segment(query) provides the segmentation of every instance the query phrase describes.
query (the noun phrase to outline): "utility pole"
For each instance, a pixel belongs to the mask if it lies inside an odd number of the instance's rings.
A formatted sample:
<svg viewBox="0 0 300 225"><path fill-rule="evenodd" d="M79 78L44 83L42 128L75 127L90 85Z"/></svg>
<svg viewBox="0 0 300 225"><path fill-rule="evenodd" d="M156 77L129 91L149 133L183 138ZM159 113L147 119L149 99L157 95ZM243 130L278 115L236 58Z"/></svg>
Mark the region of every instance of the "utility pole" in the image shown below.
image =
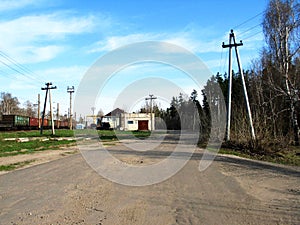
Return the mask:
<svg viewBox="0 0 300 225"><path fill-rule="evenodd" d="M70 130L74 129L73 128L72 123L72 93L74 93L74 86L70 87L68 85L67 90L67 92L70 93L70 120L69 124L70 126Z"/></svg>
<svg viewBox="0 0 300 225"><path fill-rule="evenodd" d="M59 103L57 103L57 109L56 113L57 123L57 127L58 129L60 125L59 112Z"/></svg>
<svg viewBox="0 0 300 225"><path fill-rule="evenodd" d="M158 98L156 96L155 98L153 94L149 94L150 97L149 98L145 98L145 100L150 100L150 109L151 123L151 131L155 130L154 129L153 122L153 117L152 113L153 109L153 100Z"/></svg>
<svg viewBox="0 0 300 225"><path fill-rule="evenodd" d="M229 69L228 73L229 75L228 96L227 118L226 137L226 141L230 141L230 130L231 110L231 105L232 85L232 63L231 58L232 58L231 54L232 46L233 48L234 46L237 59L239 71L242 79L243 89L245 98L246 106L250 124L251 132L252 139L255 139L255 133L253 124L251 111L248 97L247 90L244 78L242 66L239 57L238 46L242 46L243 44L241 40L240 43L236 43L235 38L233 31L232 29L229 35L229 44L225 45L223 41L222 47L225 48L229 48ZM233 45L231 42L233 39Z"/></svg>
<svg viewBox="0 0 300 225"><path fill-rule="evenodd" d="M96 124L96 118L94 113L96 108L94 107L95 106L91 107L93 119L93 123Z"/></svg>
<svg viewBox="0 0 300 225"><path fill-rule="evenodd" d="M91 107L92 113L93 117L94 116L94 112L96 108L95 107Z"/></svg>
<svg viewBox="0 0 300 225"><path fill-rule="evenodd" d="M40 114L40 94L38 94L38 126L39 130L41 127Z"/></svg>
<svg viewBox="0 0 300 225"><path fill-rule="evenodd" d="M44 121L45 115L46 106L47 100L48 92L50 89L54 89L58 88L56 86L52 87L51 88L52 83L50 82L44 84L47 86L45 88L41 88L41 90L46 90L44 105L42 116L42 121L40 129L40 134L44 133L43 132Z"/></svg>
<svg viewBox="0 0 300 225"><path fill-rule="evenodd" d="M49 88L49 96L50 110L51 123L52 131L52 135L56 134L55 133L54 127L53 112L52 101L51 92Z"/></svg>

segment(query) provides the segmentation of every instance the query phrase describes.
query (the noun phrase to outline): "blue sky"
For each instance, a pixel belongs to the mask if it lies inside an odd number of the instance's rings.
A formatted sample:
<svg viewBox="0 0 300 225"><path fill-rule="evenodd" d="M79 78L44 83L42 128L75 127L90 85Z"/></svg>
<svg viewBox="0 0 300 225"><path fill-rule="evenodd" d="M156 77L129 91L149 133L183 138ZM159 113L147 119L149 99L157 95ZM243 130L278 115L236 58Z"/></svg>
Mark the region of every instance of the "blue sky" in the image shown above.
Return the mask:
<svg viewBox="0 0 300 225"><path fill-rule="evenodd" d="M219 0L203 1L190 0L186 1L110 1L28 0L0 0L0 91L9 92L16 96L22 104L26 99L36 103L38 92L44 98L44 93L40 89L46 82L50 81L59 88L51 93L54 102L60 102L62 114L68 110L69 98L67 91L67 86L75 86L75 93L81 80L86 72L100 57L113 50L124 45L144 41L163 41L178 45L190 51L199 57L207 66L212 73L227 71L227 63L228 51L221 48L222 42L227 43L230 29L234 29L238 41L242 38L244 45L240 50L241 57L244 68L248 68L251 60L257 57L263 44L263 36L260 26L262 15L252 18L264 10L268 1L264 0L242 1L223 1ZM199 89L180 72L164 66L147 64L143 65L133 66L117 73L107 82L99 101L95 105L97 110L101 109L106 113L113 109L115 100L122 90L131 85L134 80L129 76L138 77L138 73L144 79L162 73L166 75L165 79L171 80L188 94L195 88ZM135 107L126 106L130 111ZM83 113L91 113L90 109ZM141 100L146 96L140 96Z"/></svg>

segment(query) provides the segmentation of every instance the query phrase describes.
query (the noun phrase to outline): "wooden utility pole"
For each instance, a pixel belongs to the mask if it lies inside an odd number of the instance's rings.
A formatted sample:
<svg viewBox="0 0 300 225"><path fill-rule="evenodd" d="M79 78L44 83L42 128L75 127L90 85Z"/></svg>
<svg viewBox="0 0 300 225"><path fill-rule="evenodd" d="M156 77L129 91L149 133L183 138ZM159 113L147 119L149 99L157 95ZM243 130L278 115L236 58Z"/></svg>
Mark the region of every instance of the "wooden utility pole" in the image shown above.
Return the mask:
<svg viewBox="0 0 300 225"><path fill-rule="evenodd" d="M58 129L60 125L59 112L59 103L57 103L57 109L56 113L57 123L57 127Z"/></svg>
<svg viewBox="0 0 300 225"><path fill-rule="evenodd" d="M91 106L93 120L93 123L96 124L96 123L97 115L96 117L94 113L96 108L93 106L92 108Z"/></svg>
<svg viewBox="0 0 300 225"><path fill-rule="evenodd" d="M69 111L70 115L69 126L71 131L73 129L72 120L72 93L74 93L74 86L70 87L68 85L67 90L67 92L70 93L70 107Z"/></svg>
<svg viewBox="0 0 300 225"><path fill-rule="evenodd" d="M44 121L45 115L46 106L47 100L48 92L50 89L54 89L58 88L56 86L52 87L51 88L52 83L50 82L44 84L47 86L45 88L41 88L41 90L46 90L44 105L42 116L42 121L40 129L40 134L44 133L43 132Z"/></svg>
<svg viewBox="0 0 300 225"><path fill-rule="evenodd" d="M151 123L151 128L150 129L151 131L154 130L153 117L152 113L153 109L153 100L158 98L156 96L155 98L153 94L149 94L150 97L149 98L145 98L145 100L150 100L150 109Z"/></svg>
<svg viewBox="0 0 300 225"><path fill-rule="evenodd" d="M231 109L231 105L232 85L232 64L231 57L232 59L231 53L232 47L235 47L235 50L238 64L239 70L242 80L244 94L245 98L246 106L250 124L252 139L255 139L255 133L253 124L251 111L248 97L247 90L244 78L242 66L239 57L238 46L242 46L243 44L241 40L240 43L236 43L235 38L233 31L232 29L229 35L229 44L225 45L223 41L222 47L225 48L229 48L229 70L228 72L229 76L228 97L227 118L226 137L226 141L230 141L230 129ZM233 45L231 42L233 39Z"/></svg>
<svg viewBox="0 0 300 225"><path fill-rule="evenodd" d="M38 127L40 130L41 126L40 113L40 94L38 94Z"/></svg>
<svg viewBox="0 0 300 225"><path fill-rule="evenodd" d="M49 89L49 96L50 110L51 123L52 131L52 135L56 134L55 133L54 125L53 114L52 101L51 92Z"/></svg>

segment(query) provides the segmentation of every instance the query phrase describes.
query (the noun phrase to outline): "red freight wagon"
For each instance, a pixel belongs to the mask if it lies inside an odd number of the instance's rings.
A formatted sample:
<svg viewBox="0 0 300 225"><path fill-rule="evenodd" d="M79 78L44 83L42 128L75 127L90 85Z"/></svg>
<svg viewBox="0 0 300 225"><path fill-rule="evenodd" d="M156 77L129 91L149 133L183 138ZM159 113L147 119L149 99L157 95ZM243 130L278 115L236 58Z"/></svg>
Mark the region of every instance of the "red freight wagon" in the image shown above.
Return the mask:
<svg viewBox="0 0 300 225"><path fill-rule="evenodd" d="M35 128L37 128L39 124L38 122L38 118L30 118L29 123L30 127ZM44 125L43 123L44 127L47 126L48 126L48 120L46 119L44 119ZM40 117L40 125L42 125L42 120Z"/></svg>
<svg viewBox="0 0 300 225"><path fill-rule="evenodd" d="M38 118L30 118L29 122L29 126L33 128L38 128L39 124L38 122Z"/></svg>
<svg viewBox="0 0 300 225"><path fill-rule="evenodd" d="M48 126L48 119L44 119L44 124L43 125L44 127ZM42 124L42 118L41 120L41 126Z"/></svg>
<svg viewBox="0 0 300 225"><path fill-rule="evenodd" d="M59 128L61 125L61 121L55 120L54 119L54 124L55 128Z"/></svg>
<svg viewBox="0 0 300 225"><path fill-rule="evenodd" d="M68 126L68 121L61 121L61 126L60 124L61 128L67 128Z"/></svg>

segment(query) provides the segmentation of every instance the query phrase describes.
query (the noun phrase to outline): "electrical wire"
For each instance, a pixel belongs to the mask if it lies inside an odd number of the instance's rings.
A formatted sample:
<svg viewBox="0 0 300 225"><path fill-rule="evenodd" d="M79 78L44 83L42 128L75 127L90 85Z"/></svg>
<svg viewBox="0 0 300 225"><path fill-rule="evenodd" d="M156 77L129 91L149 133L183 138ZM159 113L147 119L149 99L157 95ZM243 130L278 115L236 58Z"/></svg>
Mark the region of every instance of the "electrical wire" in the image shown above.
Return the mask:
<svg viewBox="0 0 300 225"><path fill-rule="evenodd" d="M32 78L27 75L23 72L13 67L0 59L0 63L1 63L7 67L14 71L22 76L28 78L23 82L26 82L32 84L37 87L38 87L38 86L37 82L33 81ZM7 72L6 74L6 78L8 74L9 75ZM27 80L29 79L30 81Z"/></svg>
<svg viewBox="0 0 300 225"><path fill-rule="evenodd" d="M265 12L265 10L261 12L252 17L237 25L232 28L235 29L236 29L247 23L261 15Z"/></svg>
<svg viewBox="0 0 300 225"><path fill-rule="evenodd" d="M262 23L260 23L256 25L251 27L251 28L248 29L244 31L239 33L239 35L242 35L256 28L257 27L262 25Z"/></svg>
<svg viewBox="0 0 300 225"><path fill-rule="evenodd" d="M9 79L13 80L16 79L9 74L9 73L4 70L0 69L0 74L4 76Z"/></svg>
<svg viewBox="0 0 300 225"><path fill-rule="evenodd" d="M39 76L32 71L23 65L22 65L14 59L2 51L0 49L0 56L1 56L18 68L18 71L20 70L23 72L18 72L19 73L24 76L28 78L29 79L34 80L39 82L43 82L41 80L37 78ZM17 72L16 70L14 68L13 70ZM10 68L12 69L13 68L9 66L9 68ZM32 76L33 74L35 76ZM32 75L30 75L31 73Z"/></svg>
<svg viewBox="0 0 300 225"><path fill-rule="evenodd" d="M249 39L261 33L263 33L263 31L259 31L255 33L248 36L242 39L245 40Z"/></svg>

